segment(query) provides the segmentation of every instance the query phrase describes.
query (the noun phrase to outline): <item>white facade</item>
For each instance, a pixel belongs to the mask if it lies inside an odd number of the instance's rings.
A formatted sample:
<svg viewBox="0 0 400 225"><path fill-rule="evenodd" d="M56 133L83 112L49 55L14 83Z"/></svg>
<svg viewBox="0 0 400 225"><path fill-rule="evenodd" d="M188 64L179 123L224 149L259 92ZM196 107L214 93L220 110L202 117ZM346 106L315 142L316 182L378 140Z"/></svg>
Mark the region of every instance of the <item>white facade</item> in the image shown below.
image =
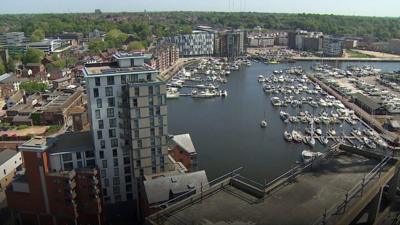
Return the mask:
<svg viewBox="0 0 400 225"><path fill-rule="evenodd" d="M12 173L20 166L21 166L23 162L21 152L17 152L13 150L2 150L4 151L0 152L0 155L2 162L0 166L0 182ZM0 185L0 188L4 188L6 187L1 187Z"/></svg>
<svg viewBox="0 0 400 225"><path fill-rule="evenodd" d="M125 67L113 72L106 71L93 73L96 69L87 65L84 70L87 86L89 110L89 115L91 122L91 127L95 148L96 163L100 170L105 204L136 199L136 180L142 176L162 172L166 169L167 153L167 121L166 88L164 83L157 80L158 71L145 66L142 58L119 57L118 62ZM132 70L127 65L130 61Z"/></svg>
<svg viewBox="0 0 400 225"><path fill-rule="evenodd" d="M213 55L214 51L214 34L212 33L200 31L195 31L191 34L180 35L172 37L164 38L163 41L165 42L172 43L176 44L179 49L179 54L182 56L209 56Z"/></svg>

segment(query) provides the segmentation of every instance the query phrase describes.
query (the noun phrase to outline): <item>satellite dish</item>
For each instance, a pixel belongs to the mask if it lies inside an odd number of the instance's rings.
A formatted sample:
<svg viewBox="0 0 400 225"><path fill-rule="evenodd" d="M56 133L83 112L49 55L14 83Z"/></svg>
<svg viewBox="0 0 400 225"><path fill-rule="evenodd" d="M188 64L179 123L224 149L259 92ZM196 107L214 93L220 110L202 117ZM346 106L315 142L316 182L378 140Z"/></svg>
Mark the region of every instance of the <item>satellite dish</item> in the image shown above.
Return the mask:
<svg viewBox="0 0 400 225"><path fill-rule="evenodd" d="M31 76L33 72L32 71L30 68L28 71L28 76Z"/></svg>

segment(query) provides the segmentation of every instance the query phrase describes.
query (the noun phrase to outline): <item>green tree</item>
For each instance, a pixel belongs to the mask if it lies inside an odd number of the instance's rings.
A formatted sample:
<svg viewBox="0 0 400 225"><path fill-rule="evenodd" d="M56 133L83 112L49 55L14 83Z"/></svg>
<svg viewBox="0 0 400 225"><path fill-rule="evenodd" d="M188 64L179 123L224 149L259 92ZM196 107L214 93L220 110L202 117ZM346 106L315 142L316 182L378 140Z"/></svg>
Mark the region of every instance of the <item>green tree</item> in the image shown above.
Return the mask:
<svg viewBox="0 0 400 225"><path fill-rule="evenodd" d="M0 75L4 74L6 72L6 68L4 64L2 59L0 57Z"/></svg>
<svg viewBox="0 0 400 225"><path fill-rule="evenodd" d="M47 84L35 81L27 81L20 84L20 88L26 92L28 94L33 94L38 92L42 92L46 90L48 88Z"/></svg>
<svg viewBox="0 0 400 225"><path fill-rule="evenodd" d="M22 59L22 61L24 64L31 63L40 63L44 56L45 55L44 52L38 49L30 48L28 48L27 52L25 54Z"/></svg>
<svg viewBox="0 0 400 225"><path fill-rule="evenodd" d="M8 62L7 64L7 68L8 72L15 72L16 68L15 62L13 58L11 57L10 57Z"/></svg>
<svg viewBox="0 0 400 225"><path fill-rule="evenodd" d="M43 30L41 29L37 29L32 33L31 38L32 42L36 42L41 41L45 38L45 34Z"/></svg>
<svg viewBox="0 0 400 225"><path fill-rule="evenodd" d="M103 40L99 39L92 39L91 41L90 39L89 45L88 47L90 51L94 53L98 53L103 51L107 48L106 44Z"/></svg>
<svg viewBox="0 0 400 225"><path fill-rule="evenodd" d="M142 42L138 41L133 41L129 43L128 46L128 50L132 51L137 50L141 50L145 49L145 45Z"/></svg>
<svg viewBox="0 0 400 225"><path fill-rule="evenodd" d="M112 29L107 33L105 41L106 41L107 45L107 47L114 48L120 48L125 41L127 40L128 36L128 35L117 29Z"/></svg>

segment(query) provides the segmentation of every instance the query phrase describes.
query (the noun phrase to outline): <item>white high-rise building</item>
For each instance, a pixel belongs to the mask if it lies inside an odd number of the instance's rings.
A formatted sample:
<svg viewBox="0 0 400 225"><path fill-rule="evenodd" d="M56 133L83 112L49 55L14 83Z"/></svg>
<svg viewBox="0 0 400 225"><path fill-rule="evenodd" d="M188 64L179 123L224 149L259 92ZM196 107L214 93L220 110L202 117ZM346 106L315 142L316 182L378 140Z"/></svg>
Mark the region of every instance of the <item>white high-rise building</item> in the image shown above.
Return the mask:
<svg viewBox="0 0 400 225"><path fill-rule="evenodd" d="M143 176L163 172L169 170L167 143L167 121L166 88L165 83L157 79L158 71L146 64L145 60L150 59L151 55L140 53L131 54L125 53L118 53L113 56L113 62L107 63L86 64L83 71L86 79L90 119L95 148L96 163L100 170L104 200L106 204L135 200L137 196L137 185Z"/></svg>

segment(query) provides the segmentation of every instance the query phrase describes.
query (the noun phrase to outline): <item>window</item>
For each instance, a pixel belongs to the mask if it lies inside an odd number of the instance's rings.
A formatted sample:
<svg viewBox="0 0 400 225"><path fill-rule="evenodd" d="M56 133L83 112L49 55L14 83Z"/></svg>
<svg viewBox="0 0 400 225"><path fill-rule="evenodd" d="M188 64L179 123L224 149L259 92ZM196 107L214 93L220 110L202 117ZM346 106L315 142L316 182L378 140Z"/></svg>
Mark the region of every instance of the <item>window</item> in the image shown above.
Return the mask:
<svg viewBox="0 0 400 225"><path fill-rule="evenodd" d="M153 97L150 96L148 99L149 103L149 105L154 105L153 101Z"/></svg>
<svg viewBox="0 0 400 225"><path fill-rule="evenodd" d="M109 129L109 138L113 138L116 137L116 130L114 129Z"/></svg>
<svg viewBox="0 0 400 225"><path fill-rule="evenodd" d="M121 84L126 84L126 77L127 76L123 75L121 77Z"/></svg>
<svg viewBox="0 0 400 225"><path fill-rule="evenodd" d="M109 98L108 99L108 106L110 107L114 107L115 105L115 98L113 97Z"/></svg>
<svg viewBox="0 0 400 225"><path fill-rule="evenodd" d="M108 187L109 185L109 180L110 179L106 178L104 180L104 186Z"/></svg>
<svg viewBox="0 0 400 225"><path fill-rule="evenodd" d="M140 91L139 93L139 87L135 87L135 96L139 96Z"/></svg>
<svg viewBox="0 0 400 225"><path fill-rule="evenodd" d="M130 183L131 181L131 176L125 176L125 181L126 183Z"/></svg>
<svg viewBox="0 0 400 225"><path fill-rule="evenodd" d="M116 159L113 159L113 163L114 167L117 167L118 165L118 158L114 158Z"/></svg>
<svg viewBox="0 0 400 225"><path fill-rule="evenodd" d="M158 105L156 108L156 115L160 115L160 107Z"/></svg>
<svg viewBox="0 0 400 225"><path fill-rule="evenodd" d="M103 168L107 168L107 160L102 160L102 166Z"/></svg>
<svg viewBox="0 0 400 225"><path fill-rule="evenodd" d="M66 153L68 154L64 154L62 155L63 161L71 161L72 159L72 154L70 153Z"/></svg>
<svg viewBox="0 0 400 225"><path fill-rule="evenodd" d="M110 128L118 127L117 126L117 121L114 117L113 119L109 119L109 124Z"/></svg>
<svg viewBox="0 0 400 225"><path fill-rule="evenodd" d="M97 108L102 108L102 100L103 99L99 98L97 100L96 98Z"/></svg>
<svg viewBox="0 0 400 225"><path fill-rule="evenodd" d="M71 171L69 170L73 170L73 163L71 162L67 162L69 163L64 163L64 170Z"/></svg>
<svg viewBox="0 0 400 225"><path fill-rule="evenodd" d="M138 140L137 142L138 148L142 148L142 140Z"/></svg>
<svg viewBox="0 0 400 225"><path fill-rule="evenodd" d="M151 74L149 74L151 73L147 74L147 81L150 81L151 79Z"/></svg>
<svg viewBox="0 0 400 225"><path fill-rule="evenodd" d="M156 166L152 166L152 173L156 173L157 171L156 170Z"/></svg>
<svg viewBox="0 0 400 225"><path fill-rule="evenodd" d="M113 96L113 88L111 87L106 87L105 90L106 96Z"/></svg>
<svg viewBox="0 0 400 225"><path fill-rule="evenodd" d="M99 151L99 155L100 159L104 159L104 151Z"/></svg>
<svg viewBox="0 0 400 225"><path fill-rule="evenodd" d="M98 123L99 129L104 129L104 124L103 120L98 120Z"/></svg>
<svg viewBox="0 0 400 225"><path fill-rule="evenodd" d="M111 139L111 147L118 147L118 139Z"/></svg>
<svg viewBox="0 0 400 225"><path fill-rule="evenodd" d="M77 159L81 159L82 158L81 153L82 152L76 152L76 157Z"/></svg>
<svg viewBox="0 0 400 225"><path fill-rule="evenodd" d="M105 149L105 140L101 140L100 143L100 145L101 149Z"/></svg>
<svg viewBox="0 0 400 225"><path fill-rule="evenodd" d="M83 164L82 161L78 161L77 164L78 168L83 168Z"/></svg>
<svg viewBox="0 0 400 225"><path fill-rule="evenodd" d="M107 177L106 170L107 169L102 169L101 172L101 178L106 178Z"/></svg>
<svg viewBox="0 0 400 225"><path fill-rule="evenodd" d="M117 149L113 149L112 152L113 150L113 157L117 157L118 155Z"/></svg>
<svg viewBox="0 0 400 225"><path fill-rule="evenodd" d="M94 88L93 91L93 95L95 98L99 97L99 93L98 88Z"/></svg>
<svg viewBox="0 0 400 225"><path fill-rule="evenodd" d="M101 77L96 77L95 80L95 84L96 86L100 86L101 85L100 78Z"/></svg>
<svg viewBox="0 0 400 225"><path fill-rule="evenodd" d="M86 166L90 168L95 168L96 164L95 165L95 160L93 159L89 159L91 160L86 160Z"/></svg>
<svg viewBox="0 0 400 225"><path fill-rule="evenodd" d="M159 127L159 135L161 136L165 135L163 134L164 132L163 131L163 127Z"/></svg>
<svg viewBox="0 0 400 225"><path fill-rule="evenodd" d="M114 77L113 76L109 76L108 78L107 76L107 85L114 85Z"/></svg>
<svg viewBox="0 0 400 225"><path fill-rule="evenodd" d="M114 196L115 202L120 202L121 200L121 195L116 195Z"/></svg>
<svg viewBox="0 0 400 225"><path fill-rule="evenodd" d="M103 135L101 130L97 131L97 139L103 139Z"/></svg>
<svg viewBox="0 0 400 225"><path fill-rule="evenodd" d="M107 189L105 188L103 188L103 195L106 196L107 196Z"/></svg>
<svg viewBox="0 0 400 225"><path fill-rule="evenodd" d="M128 157L124 157L123 162L124 160L124 165L126 165L130 164L130 158Z"/></svg>
<svg viewBox="0 0 400 225"><path fill-rule="evenodd" d="M100 114L100 110L95 110L95 117L96 119L100 119L101 115Z"/></svg>
<svg viewBox="0 0 400 225"><path fill-rule="evenodd" d="M114 176L118 177L119 175L119 168L117 167L115 168L114 169Z"/></svg>
<svg viewBox="0 0 400 225"><path fill-rule="evenodd" d="M120 194L120 190L119 186L113 186L113 190L114 194L118 194L119 195Z"/></svg>
<svg viewBox="0 0 400 225"><path fill-rule="evenodd" d="M127 184L126 187L126 192L132 192L132 185L131 184Z"/></svg>
<svg viewBox="0 0 400 225"><path fill-rule="evenodd" d="M113 180L113 185L120 185L120 181L119 177L114 177Z"/></svg>
<svg viewBox="0 0 400 225"><path fill-rule="evenodd" d="M149 86L148 89L149 95L153 95L153 86Z"/></svg>
<svg viewBox="0 0 400 225"><path fill-rule="evenodd" d="M150 129L150 134L151 136L155 136L155 129L153 128Z"/></svg>
<svg viewBox="0 0 400 225"><path fill-rule="evenodd" d="M139 138L139 130L135 130L134 132L134 136L135 138Z"/></svg>
<svg viewBox="0 0 400 225"><path fill-rule="evenodd" d="M131 169L130 166L126 166L128 167L124 167L124 173L126 174L130 174L131 173Z"/></svg>
<svg viewBox="0 0 400 225"><path fill-rule="evenodd" d="M108 108L107 111L107 116L108 118L113 117L114 117L114 108Z"/></svg>
<svg viewBox="0 0 400 225"><path fill-rule="evenodd" d="M138 101L135 97L133 100L133 106L136 107L138 106Z"/></svg>

